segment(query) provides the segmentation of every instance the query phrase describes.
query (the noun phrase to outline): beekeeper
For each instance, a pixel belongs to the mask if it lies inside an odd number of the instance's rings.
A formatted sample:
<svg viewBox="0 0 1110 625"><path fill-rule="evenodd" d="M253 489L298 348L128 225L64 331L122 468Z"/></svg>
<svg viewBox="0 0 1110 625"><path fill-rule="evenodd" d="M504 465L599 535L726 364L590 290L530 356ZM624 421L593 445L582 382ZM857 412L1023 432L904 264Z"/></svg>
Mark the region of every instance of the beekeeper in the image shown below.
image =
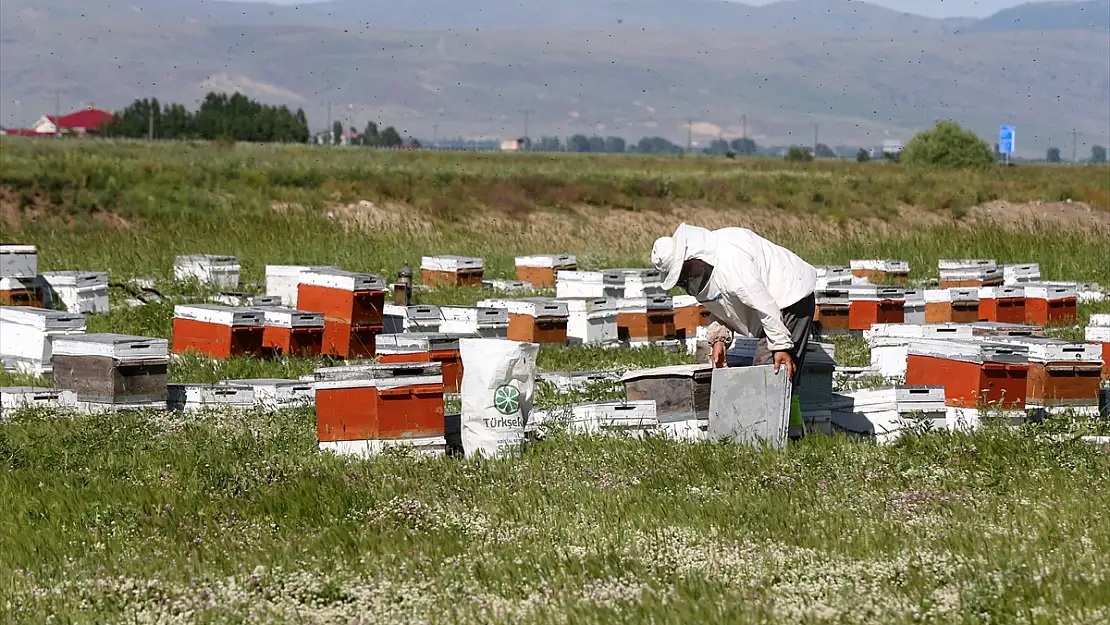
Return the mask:
<svg viewBox="0 0 1110 625"><path fill-rule="evenodd" d="M726 228L712 231L682 223L673 236L658 238L652 249L652 263L661 273L664 290L679 286L705 306L711 315L708 333L712 348L711 359L714 367L727 367L726 352L733 339L733 332L758 338L753 365L773 364L775 372L790 375L792 385L789 437L796 439L804 435L798 393L802 367L815 311L816 269L795 254L743 228Z"/></svg>

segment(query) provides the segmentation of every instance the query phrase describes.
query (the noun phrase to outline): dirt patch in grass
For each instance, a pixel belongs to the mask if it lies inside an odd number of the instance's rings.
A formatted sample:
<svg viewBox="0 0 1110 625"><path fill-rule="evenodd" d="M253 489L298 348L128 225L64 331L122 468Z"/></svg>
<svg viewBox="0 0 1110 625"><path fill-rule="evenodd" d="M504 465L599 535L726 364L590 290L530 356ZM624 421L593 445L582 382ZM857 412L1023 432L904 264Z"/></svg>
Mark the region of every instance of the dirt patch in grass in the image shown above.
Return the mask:
<svg viewBox="0 0 1110 625"><path fill-rule="evenodd" d="M1034 224L1072 229L1080 229L1110 232L1110 211L1097 208L1082 202L1042 202L1016 203L996 201L969 209L967 218L961 221L972 222L977 221L993 221L1004 227L1019 228Z"/></svg>
<svg viewBox="0 0 1110 625"><path fill-rule="evenodd" d="M117 213L100 209L95 209L83 215L69 212L54 205L43 195L19 191L10 187L0 187L0 222L5 232L19 233L24 224L46 221L52 225L69 228L75 228L86 222L85 217L97 224L118 229L128 229L133 226L132 222L124 218Z"/></svg>

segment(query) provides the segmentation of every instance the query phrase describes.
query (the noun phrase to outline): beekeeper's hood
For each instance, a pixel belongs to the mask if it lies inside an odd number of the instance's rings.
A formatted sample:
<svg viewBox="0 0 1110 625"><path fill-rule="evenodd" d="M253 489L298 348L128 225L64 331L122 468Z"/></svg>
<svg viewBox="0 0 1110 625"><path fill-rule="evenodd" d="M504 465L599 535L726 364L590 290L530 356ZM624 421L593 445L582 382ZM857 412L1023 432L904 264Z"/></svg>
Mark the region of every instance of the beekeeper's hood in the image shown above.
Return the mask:
<svg viewBox="0 0 1110 625"><path fill-rule="evenodd" d="M672 237L662 237L656 240L652 250L651 259L653 266L661 273L663 290L671 290L678 283L684 261L697 258L711 265L714 264L717 245L717 237L711 230L681 223Z"/></svg>

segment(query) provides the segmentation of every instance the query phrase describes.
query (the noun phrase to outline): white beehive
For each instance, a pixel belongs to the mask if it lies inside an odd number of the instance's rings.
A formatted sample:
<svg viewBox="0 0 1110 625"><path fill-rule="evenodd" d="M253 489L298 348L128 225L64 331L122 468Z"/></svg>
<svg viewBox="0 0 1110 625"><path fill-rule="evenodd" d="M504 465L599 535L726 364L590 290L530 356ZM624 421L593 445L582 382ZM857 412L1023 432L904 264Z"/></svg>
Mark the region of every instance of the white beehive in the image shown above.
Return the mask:
<svg viewBox="0 0 1110 625"><path fill-rule="evenodd" d="M233 256L200 254L202 255L180 255L175 258L174 267L174 280L183 281L194 279L201 284L214 286L224 289L233 289L239 287L240 275L240 265L237 257Z"/></svg>
<svg viewBox="0 0 1110 625"><path fill-rule="evenodd" d="M6 370L29 374L38 375L50 372L54 339L74 334L84 334L86 326L84 315L30 307L1 306L0 311L0 360Z"/></svg>
<svg viewBox="0 0 1110 625"><path fill-rule="evenodd" d="M69 270L42 273L41 278L45 284L44 305L49 308L56 308L60 302L69 313L105 313L109 311L108 281L108 272L98 272Z"/></svg>
<svg viewBox="0 0 1110 625"><path fill-rule="evenodd" d="M12 244L0 245L0 278L35 278L37 274L37 249L35 245Z"/></svg>

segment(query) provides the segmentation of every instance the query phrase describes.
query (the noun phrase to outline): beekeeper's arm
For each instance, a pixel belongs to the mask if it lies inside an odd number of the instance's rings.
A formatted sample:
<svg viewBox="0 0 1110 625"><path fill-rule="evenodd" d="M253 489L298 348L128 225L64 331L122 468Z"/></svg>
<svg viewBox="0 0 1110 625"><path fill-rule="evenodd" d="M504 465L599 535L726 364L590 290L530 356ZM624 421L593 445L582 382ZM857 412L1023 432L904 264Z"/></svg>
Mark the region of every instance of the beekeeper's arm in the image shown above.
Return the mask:
<svg viewBox="0 0 1110 625"><path fill-rule="evenodd" d="M711 314L710 318L710 322L707 328L707 334L711 349L711 363L717 368L722 368L727 366L727 360L726 355L728 347L732 344L734 333L715 315Z"/></svg>
<svg viewBox="0 0 1110 625"><path fill-rule="evenodd" d="M727 271L727 285L740 302L757 312L768 342L768 349L773 352L787 351L794 347L790 332L782 321L781 311L756 271L754 262L745 253L741 252L730 256L723 268Z"/></svg>

